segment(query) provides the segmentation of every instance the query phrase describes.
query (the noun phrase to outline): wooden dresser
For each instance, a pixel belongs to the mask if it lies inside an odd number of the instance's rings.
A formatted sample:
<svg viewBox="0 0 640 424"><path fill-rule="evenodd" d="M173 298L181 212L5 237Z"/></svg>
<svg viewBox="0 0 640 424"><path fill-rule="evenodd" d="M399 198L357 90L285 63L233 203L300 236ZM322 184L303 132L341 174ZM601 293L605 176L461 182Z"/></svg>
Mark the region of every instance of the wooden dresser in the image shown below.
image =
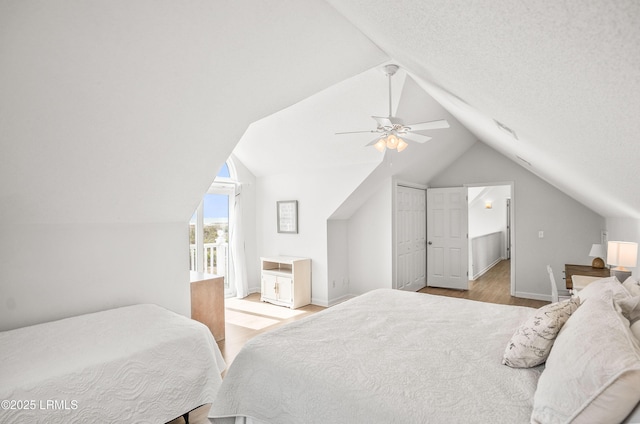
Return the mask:
<svg viewBox="0 0 640 424"><path fill-rule="evenodd" d="M191 318L205 324L210 330L216 341L224 340L225 336L225 317L224 294L224 277L212 274L194 272L190 272L191 302Z"/></svg>
<svg viewBox="0 0 640 424"><path fill-rule="evenodd" d="M590 265L585 265L565 264L565 276L566 288L569 289L573 288L573 284L571 278L572 275L581 275L606 278L610 276L610 269L605 267L606 268L594 268Z"/></svg>

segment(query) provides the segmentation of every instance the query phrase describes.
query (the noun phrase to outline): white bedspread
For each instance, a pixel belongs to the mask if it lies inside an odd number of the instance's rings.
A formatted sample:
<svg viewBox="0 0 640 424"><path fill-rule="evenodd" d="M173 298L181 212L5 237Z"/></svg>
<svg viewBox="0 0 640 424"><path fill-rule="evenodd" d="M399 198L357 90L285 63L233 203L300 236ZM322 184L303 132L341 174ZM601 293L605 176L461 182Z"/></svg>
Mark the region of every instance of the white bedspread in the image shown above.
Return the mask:
<svg viewBox="0 0 640 424"><path fill-rule="evenodd" d="M213 401L221 383L220 373L226 365L208 328L202 324L154 305L145 304L113 309L0 333L0 401L4 401L0 410L0 423L164 423L200 405Z"/></svg>
<svg viewBox="0 0 640 424"><path fill-rule="evenodd" d="M375 290L304 319L252 339L237 356L227 373L210 413L211 417L243 416L271 423L529 423L534 393L542 368L514 369L500 364L505 347L518 325L534 311L530 308L492 304L393 290Z"/></svg>

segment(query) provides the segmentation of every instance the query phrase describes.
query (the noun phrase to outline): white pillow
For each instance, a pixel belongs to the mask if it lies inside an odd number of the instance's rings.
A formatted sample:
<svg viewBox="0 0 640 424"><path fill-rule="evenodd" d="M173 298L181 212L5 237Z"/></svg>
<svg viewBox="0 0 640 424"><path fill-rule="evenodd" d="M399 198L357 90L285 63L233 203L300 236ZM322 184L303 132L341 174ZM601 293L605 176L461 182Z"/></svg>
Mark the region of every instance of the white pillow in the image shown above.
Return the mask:
<svg viewBox="0 0 640 424"><path fill-rule="evenodd" d="M547 360L545 369L540 377L534 397L533 413L531 419L531 423L611 423L623 421L636 406L640 400L640 347L629 329L629 322L616 310L612 300L605 301L596 297L584 302L565 324L557 337L552 350Z"/></svg>
<svg viewBox="0 0 640 424"><path fill-rule="evenodd" d="M590 298L595 298L606 299L611 296L605 292L610 291L616 301L622 300L630 296L628 291L623 286L616 278L617 277L613 276L594 281L578 292L578 298L579 296L582 304Z"/></svg>
<svg viewBox="0 0 640 424"><path fill-rule="evenodd" d="M622 313L624 317L628 319L631 325L640 320L640 296L635 296L633 297L629 297L623 300L618 301L617 304L620 308L620 312Z"/></svg>
<svg viewBox="0 0 640 424"><path fill-rule="evenodd" d="M638 321L633 324L632 324L630 328L633 335L635 336L639 343L640 343L640 321Z"/></svg>
<svg viewBox="0 0 640 424"><path fill-rule="evenodd" d="M579 298L573 298L560 302L554 303L541 307L518 328L508 343L503 356L502 364L515 368L527 368L536 366L544 362L547 358L557 335L564 324L580 304Z"/></svg>
<svg viewBox="0 0 640 424"><path fill-rule="evenodd" d="M640 296L640 286L636 280L632 277L628 277L623 284L623 287L628 291L631 296Z"/></svg>

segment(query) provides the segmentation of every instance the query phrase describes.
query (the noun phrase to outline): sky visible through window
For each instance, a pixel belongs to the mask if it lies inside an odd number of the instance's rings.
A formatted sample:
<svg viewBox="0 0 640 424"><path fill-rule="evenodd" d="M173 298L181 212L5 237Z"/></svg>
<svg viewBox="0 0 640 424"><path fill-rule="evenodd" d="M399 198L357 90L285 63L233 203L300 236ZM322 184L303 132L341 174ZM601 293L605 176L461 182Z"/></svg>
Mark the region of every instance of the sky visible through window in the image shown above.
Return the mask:
<svg viewBox="0 0 640 424"><path fill-rule="evenodd" d="M205 194L203 201L203 217L205 226L223 223L228 223L229 215L229 198L227 195L213 194ZM217 175L217 177L230 178L230 173L227 164L225 163ZM191 224L195 225L196 216L195 212L190 221Z"/></svg>

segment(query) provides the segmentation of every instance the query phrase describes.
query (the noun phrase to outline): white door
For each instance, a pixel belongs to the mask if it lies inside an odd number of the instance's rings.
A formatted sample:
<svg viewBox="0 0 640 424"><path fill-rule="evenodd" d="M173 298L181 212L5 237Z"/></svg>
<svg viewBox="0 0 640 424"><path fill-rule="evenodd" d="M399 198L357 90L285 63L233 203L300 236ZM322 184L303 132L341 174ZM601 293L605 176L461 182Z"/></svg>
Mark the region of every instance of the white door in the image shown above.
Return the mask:
<svg viewBox="0 0 640 424"><path fill-rule="evenodd" d="M427 189L427 259L428 273L427 286L468 290L468 220L467 187L462 187L449 188Z"/></svg>
<svg viewBox="0 0 640 424"><path fill-rule="evenodd" d="M396 288L409 291L416 291L426 286L426 227L425 190L398 186L396 193L396 238L397 242L396 249Z"/></svg>

